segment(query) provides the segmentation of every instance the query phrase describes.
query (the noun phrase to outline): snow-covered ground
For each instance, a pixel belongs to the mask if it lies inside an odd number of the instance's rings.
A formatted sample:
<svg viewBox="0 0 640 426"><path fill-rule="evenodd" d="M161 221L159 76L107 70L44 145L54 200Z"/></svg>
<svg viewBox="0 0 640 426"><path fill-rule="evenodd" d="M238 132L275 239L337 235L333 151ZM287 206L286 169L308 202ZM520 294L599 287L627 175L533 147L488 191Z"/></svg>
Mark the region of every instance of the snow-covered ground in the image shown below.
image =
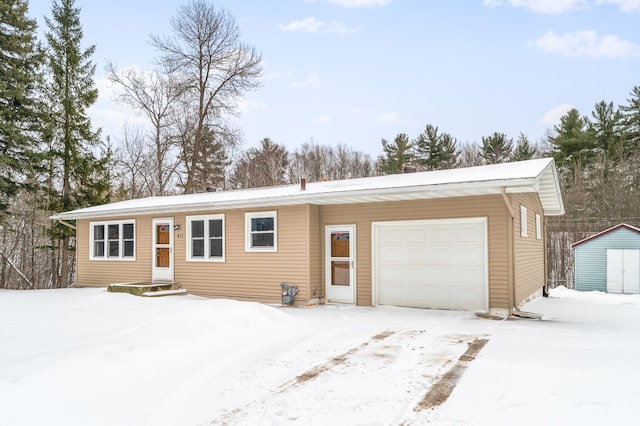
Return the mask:
<svg viewBox="0 0 640 426"><path fill-rule="evenodd" d="M473 313L389 307L365 308L331 305L308 308L281 308L249 303L184 296L157 298L143 298L96 289L78 289L27 291L0 291L0 425L207 425L212 424L283 425L388 425L428 424L445 425L566 425L637 424L637 408L640 403L640 296L579 293L561 288L552 291L552 297L532 301L522 309L544 315L542 320L519 319L500 321L478 318ZM444 383L455 387L448 399L428 392ZM489 340L474 357L466 351L482 339Z"/></svg>

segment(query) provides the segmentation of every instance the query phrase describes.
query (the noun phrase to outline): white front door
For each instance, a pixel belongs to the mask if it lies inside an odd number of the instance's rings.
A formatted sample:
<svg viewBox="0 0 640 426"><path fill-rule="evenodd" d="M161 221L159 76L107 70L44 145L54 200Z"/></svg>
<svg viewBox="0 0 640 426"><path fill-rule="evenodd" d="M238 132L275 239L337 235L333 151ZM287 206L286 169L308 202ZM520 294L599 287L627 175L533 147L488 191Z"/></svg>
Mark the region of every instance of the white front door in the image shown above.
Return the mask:
<svg viewBox="0 0 640 426"><path fill-rule="evenodd" d="M355 225L346 225L342 226L327 226L325 232L325 236L326 293L328 302L348 303L351 304L355 302Z"/></svg>
<svg viewBox="0 0 640 426"><path fill-rule="evenodd" d="M174 266L173 245L174 243L173 218L165 219L153 219L153 226L152 233L153 254L152 281L174 281Z"/></svg>

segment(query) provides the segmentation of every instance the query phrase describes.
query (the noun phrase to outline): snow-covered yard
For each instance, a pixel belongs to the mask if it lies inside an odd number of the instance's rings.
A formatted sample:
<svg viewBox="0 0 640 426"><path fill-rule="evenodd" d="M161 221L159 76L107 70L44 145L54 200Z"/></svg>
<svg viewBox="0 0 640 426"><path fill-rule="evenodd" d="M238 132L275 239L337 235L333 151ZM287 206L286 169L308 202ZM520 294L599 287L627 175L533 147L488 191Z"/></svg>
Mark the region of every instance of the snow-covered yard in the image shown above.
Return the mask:
<svg viewBox="0 0 640 426"><path fill-rule="evenodd" d="M192 296L143 298L96 289L43 290L26 292L0 291L0 425L190 425L229 424L268 425L380 424L497 425L635 424L640 396L640 297L594 293L579 293L561 288L553 291L551 298L537 299L522 309L543 314L543 321L522 319L498 321L477 318L473 313L388 307L366 308L332 305L307 308L280 308L251 303L205 299ZM448 399L428 391L443 384L456 385ZM475 354L466 351L486 339Z"/></svg>

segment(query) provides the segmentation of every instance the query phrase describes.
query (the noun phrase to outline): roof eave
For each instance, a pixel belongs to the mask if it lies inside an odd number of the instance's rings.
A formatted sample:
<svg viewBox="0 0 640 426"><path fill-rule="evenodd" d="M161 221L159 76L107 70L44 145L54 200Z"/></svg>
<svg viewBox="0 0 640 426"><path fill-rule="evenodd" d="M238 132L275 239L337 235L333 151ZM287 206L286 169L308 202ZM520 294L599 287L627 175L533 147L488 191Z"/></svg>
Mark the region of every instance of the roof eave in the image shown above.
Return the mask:
<svg viewBox="0 0 640 426"><path fill-rule="evenodd" d="M321 193L305 193L301 192L273 197L265 197L248 200L221 202L201 202L177 205L123 208L98 212L66 212L52 215L50 219L75 220L82 219L115 217L133 215L156 214L172 212L191 212L210 209L254 208L270 206L277 206L303 204L317 204L322 205L333 204L395 201L402 200L444 198L449 197L451 192L460 191L460 196L467 195L482 195L499 194L503 186L510 192L536 192L537 178L522 178L520 179L506 179L487 181L462 182L449 184L422 185L397 188L384 188Z"/></svg>

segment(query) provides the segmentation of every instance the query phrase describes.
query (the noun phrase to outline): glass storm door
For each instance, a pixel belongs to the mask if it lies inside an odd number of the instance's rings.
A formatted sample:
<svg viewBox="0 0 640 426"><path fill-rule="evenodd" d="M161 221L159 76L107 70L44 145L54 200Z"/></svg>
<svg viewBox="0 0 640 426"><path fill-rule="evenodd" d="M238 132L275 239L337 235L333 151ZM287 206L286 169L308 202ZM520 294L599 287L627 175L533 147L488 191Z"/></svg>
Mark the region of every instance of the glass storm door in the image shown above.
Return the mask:
<svg viewBox="0 0 640 426"><path fill-rule="evenodd" d="M326 227L325 247L326 251L325 263L326 265L326 286L327 302L350 303L355 303L355 225L346 225L344 226L330 226Z"/></svg>
<svg viewBox="0 0 640 426"><path fill-rule="evenodd" d="M153 219L153 258L152 281L173 281L174 277L173 242L173 219Z"/></svg>

